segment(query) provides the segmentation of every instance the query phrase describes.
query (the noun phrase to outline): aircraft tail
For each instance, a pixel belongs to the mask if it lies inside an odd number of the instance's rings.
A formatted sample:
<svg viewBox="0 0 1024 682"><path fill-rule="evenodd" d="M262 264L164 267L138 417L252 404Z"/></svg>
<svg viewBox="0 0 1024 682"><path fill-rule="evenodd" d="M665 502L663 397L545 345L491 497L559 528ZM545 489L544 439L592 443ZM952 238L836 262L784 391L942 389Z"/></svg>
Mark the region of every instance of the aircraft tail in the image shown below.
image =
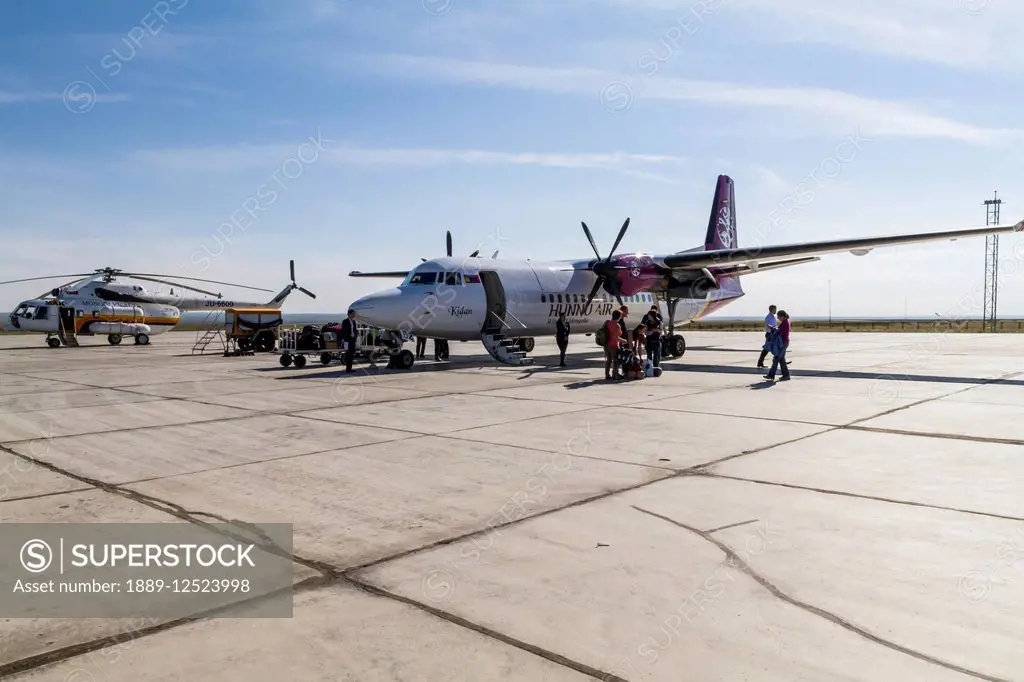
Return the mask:
<svg viewBox="0 0 1024 682"><path fill-rule="evenodd" d="M726 175L719 175L713 199L704 246L705 251L738 248L738 239L736 223L735 189L733 179ZM725 276L716 276L723 293L729 296L742 295L742 288L739 277Z"/></svg>
<svg viewBox="0 0 1024 682"><path fill-rule="evenodd" d="M735 209L735 193L733 180L725 175L719 175L710 214L705 241L705 250L738 248Z"/></svg>

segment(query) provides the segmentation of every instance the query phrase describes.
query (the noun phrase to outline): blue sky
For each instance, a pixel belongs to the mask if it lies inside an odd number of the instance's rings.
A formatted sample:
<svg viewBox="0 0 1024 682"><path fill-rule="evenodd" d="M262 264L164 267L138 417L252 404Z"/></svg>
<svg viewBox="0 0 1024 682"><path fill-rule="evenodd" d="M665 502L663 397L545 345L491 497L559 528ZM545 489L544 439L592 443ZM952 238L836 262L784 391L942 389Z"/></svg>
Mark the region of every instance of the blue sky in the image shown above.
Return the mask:
<svg viewBox="0 0 1024 682"><path fill-rule="evenodd" d="M6 248L0 254L0 279L79 272L105 266L238 282L278 290L287 280L287 259L296 259L299 282L319 295L315 302L296 293L287 306L293 312L342 310L356 297L389 282L348 278L349 270L404 269L443 252L445 230L452 230L456 253L501 249L502 255L537 259L586 257L591 252L578 222L585 219L602 249L609 248L624 217L633 218L621 249L672 253L701 243L716 175L727 172L736 182L740 246L971 227L985 224L982 201L1000 189L1004 224L1024 218L1021 112L1024 51L1012 29L1024 20L1024 9L1003 0L519 0L290 0L245 0L81 3L36 0L0 5L0 228ZM813 264L745 278L746 297L721 314L757 314L774 301L798 317L827 314L829 281L836 315L980 314L984 239L876 251L863 259L840 253ZM1002 237L1000 315L1024 314L1024 237ZM29 284L0 287L0 307L9 308L50 285ZM814 199L794 207L790 198L808 188Z"/></svg>

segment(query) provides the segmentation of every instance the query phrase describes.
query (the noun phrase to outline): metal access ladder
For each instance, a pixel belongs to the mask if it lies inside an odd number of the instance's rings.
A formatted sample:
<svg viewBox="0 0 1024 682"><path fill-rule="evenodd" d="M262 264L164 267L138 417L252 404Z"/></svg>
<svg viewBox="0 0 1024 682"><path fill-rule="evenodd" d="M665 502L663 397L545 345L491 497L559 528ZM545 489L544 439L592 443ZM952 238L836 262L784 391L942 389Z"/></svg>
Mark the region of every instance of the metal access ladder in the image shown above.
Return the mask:
<svg viewBox="0 0 1024 682"><path fill-rule="evenodd" d="M204 354L211 343L215 344L217 352L222 353L228 353L228 341L221 327L202 329L197 331L197 338L195 343L192 348L192 354ZM202 326L204 327L223 311L211 311L205 318Z"/></svg>

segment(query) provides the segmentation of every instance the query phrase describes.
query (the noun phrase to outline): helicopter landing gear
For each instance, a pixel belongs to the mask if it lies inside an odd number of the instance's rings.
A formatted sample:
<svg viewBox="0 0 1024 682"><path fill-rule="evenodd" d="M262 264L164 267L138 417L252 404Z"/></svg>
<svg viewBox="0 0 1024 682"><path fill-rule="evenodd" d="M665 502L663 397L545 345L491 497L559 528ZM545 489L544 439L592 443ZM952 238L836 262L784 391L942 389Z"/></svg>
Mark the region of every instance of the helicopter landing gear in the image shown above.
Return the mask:
<svg viewBox="0 0 1024 682"><path fill-rule="evenodd" d="M109 345L119 345L122 341L122 335L118 334L110 334L107 338Z"/></svg>
<svg viewBox="0 0 1024 682"><path fill-rule="evenodd" d="M56 337L52 336L48 336L46 340L47 345L51 348L56 348L60 347L61 343L60 339Z"/></svg>
<svg viewBox="0 0 1024 682"><path fill-rule="evenodd" d="M135 336L135 345L149 345L149 336L146 334L139 334Z"/></svg>

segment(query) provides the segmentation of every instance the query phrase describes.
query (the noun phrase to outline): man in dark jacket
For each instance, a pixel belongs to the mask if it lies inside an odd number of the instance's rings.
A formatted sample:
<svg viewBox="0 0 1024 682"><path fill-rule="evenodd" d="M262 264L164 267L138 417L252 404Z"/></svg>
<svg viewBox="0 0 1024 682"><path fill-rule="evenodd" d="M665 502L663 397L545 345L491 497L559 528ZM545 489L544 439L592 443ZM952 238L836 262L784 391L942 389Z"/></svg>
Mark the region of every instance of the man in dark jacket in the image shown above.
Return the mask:
<svg viewBox="0 0 1024 682"><path fill-rule="evenodd" d="M345 358L346 372L351 373L357 338L357 327L354 310L349 310L348 315L341 325L340 339L346 344L345 348Z"/></svg>
<svg viewBox="0 0 1024 682"><path fill-rule="evenodd" d="M654 367L660 367L661 355L661 338L663 319L657 305L653 305L650 310L644 317L642 321L646 329L646 347L647 355Z"/></svg>
<svg viewBox="0 0 1024 682"><path fill-rule="evenodd" d="M561 312L556 325L556 342L558 346L560 354L560 366L566 366L565 359L565 355L571 331L569 323L567 321L565 313Z"/></svg>

